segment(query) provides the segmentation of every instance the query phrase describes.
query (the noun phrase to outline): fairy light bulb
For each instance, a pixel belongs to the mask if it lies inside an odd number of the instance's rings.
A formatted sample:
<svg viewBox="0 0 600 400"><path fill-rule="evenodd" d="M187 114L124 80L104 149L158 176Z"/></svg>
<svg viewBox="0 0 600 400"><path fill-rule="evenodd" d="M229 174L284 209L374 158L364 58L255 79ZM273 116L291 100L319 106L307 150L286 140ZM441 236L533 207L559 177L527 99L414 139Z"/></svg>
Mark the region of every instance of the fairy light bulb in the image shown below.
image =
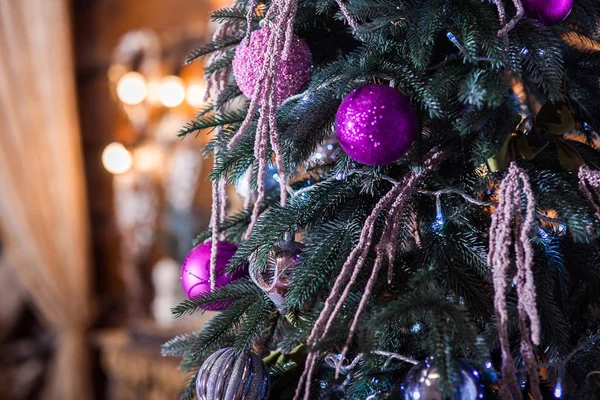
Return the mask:
<svg viewBox="0 0 600 400"><path fill-rule="evenodd" d="M159 91L159 98L161 103L166 107L170 108L175 107L179 105L184 101L185 97L185 91L182 79L177 76L172 75L164 77L161 81Z"/></svg>
<svg viewBox="0 0 600 400"><path fill-rule="evenodd" d="M110 172L114 174L121 174L127 172L132 167L133 159L131 153L120 143L112 142L104 150L102 154L102 161L105 168Z"/></svg>
<svg viewBox="0 0 600 400"><path fill-rule="evenodd" d="M563 394L562 384L560 380L559 380L556 385L553 393L555 398L560 399L558 398L562 398Z"/></svg>
<svg viewBox="0 0 600 400"><path fill-rule="evenodd" d="M189 85L186 91L186 99L189 104L194 107L199 108L205 104L204 97L206 86L201 83L197 82Z"/></svg>
<svg viewBox="0 0 600 400"><path fill-rule="evenodd" d="M131 71L124 74L118 81L116 88L117 95L120 101L128 105L136 105L141 103L146 98L147 90L146 80L142 74Z"/></svg>

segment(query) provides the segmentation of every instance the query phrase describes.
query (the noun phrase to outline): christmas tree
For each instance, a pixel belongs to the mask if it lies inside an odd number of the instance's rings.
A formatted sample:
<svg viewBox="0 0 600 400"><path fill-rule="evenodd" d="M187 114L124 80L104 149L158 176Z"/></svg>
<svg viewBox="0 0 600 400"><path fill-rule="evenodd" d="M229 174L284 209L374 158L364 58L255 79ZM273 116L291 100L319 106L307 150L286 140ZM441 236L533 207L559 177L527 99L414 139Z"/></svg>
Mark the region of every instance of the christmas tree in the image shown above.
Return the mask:
<svg viewBox="0 0 600 400"><path fill-rule="evenodd" d="M210 103L180 132L180 136L215 131L205 153L214 155L212 228L199 236L182 269L182 282L190 299L172 309L177 317L209 309L220 311L201 331L175 338L163 346L164 355L183 356L182 368L191 374L181 399L222 399L591 399L600 397L600 159L595 140L600 127L600 3L596 0L305 0L242 0L211 15L219 25L211 41L192 52L188 62L205 57ZM227 214L225 188L236 184L246 199L245 209Z"/></svg>

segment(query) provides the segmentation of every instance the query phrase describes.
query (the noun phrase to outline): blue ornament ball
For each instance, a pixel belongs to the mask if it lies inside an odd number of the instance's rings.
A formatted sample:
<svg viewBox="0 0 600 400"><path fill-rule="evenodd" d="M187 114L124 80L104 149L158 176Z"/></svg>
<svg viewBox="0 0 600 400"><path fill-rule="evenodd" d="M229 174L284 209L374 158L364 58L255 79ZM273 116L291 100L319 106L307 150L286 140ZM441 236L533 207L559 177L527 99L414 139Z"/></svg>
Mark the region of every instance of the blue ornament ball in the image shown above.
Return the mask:
<svg viewBox="0 0 600 400"><path fill-rule="evenodd" d="M230 400L234 399L257 400L265 400L269 397L271 384L268 369L259 356L249 351L239 353L233 348L229 347L217 351L206 359L199 370L196 382L196 392L198 400Z"/></svg>
<svg viewBox="0 0 600 400"><path fill-rule="evenodd" d="M455 369L459 372L458 376L450 378L453 391L449 397L444 397L442 391L442 378L437 363L437 358L430 357L415 365L408 373L403 384L404 400L477 400L484 399L484 388L481 382L481 376L479 372L464 361L456 361Z"/></svg>

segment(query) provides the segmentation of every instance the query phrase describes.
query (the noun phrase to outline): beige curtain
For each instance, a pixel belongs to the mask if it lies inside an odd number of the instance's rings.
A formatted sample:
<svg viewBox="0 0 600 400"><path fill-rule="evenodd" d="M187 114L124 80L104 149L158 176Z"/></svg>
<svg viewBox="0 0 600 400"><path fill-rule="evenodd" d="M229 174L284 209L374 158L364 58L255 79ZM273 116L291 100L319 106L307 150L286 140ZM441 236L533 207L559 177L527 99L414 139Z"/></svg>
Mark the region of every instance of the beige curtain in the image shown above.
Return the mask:
<svg viewBox="0 0 600 400"><path fill-rule="evenodd" d="M89 376L86 336L91 312L89 297L89 269L87 247L87 219L80 142L78 128L67 0L0 0L0 236L4 253L42 318L56 336L56 351L46 398L54 400L86 400L92 398Z"/></svg>

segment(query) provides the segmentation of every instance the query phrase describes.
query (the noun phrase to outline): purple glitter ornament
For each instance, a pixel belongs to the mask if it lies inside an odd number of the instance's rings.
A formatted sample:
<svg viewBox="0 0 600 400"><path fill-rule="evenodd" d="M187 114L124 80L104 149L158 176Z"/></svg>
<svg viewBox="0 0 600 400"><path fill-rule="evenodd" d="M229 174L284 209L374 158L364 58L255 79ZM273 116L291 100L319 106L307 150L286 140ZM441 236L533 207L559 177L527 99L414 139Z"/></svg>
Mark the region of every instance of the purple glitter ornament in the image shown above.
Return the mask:
<svg viewBox="0 0 600 400"><path fill-rule="evenodd" d="M193 248L187 256L182 265L181 273L180 277L183 289L188 297L191 298L210 291L210 267L211 241L201 244ZM242 270L237 272L233 275L228 275L226 272L228 261L232 258L238 248L231 243L220 241L218 245L215 286L217 288L225 285L245 275L246 271ZM221 304L217 305L204 306L206 310L216 311L224 309L228 305Z"/></svg>
<svg viewBox="0 0 600 400"><path fill-rule="evenodd" d="M567 18L572 9L574 0L522 0L522 3L525 9L525 15L528 17L538 19L545 25L555 25Z"/></svg>
<svg viewBox="0 0 600 400"><path fill-rule="evenodd" d="M381 84L372 84L360 87L351 92L342 102L337 112L335 124L337 134L341 148L353 159L363 164L372 165L383 165L391 163L402 157L410 148L416 136L417 117L407 97L394 88Z"/></svg>
<svg viewBox="0 0 600 400"><path fill-rule="evenodd" d="M249 45L245 39L238 45L233 62L233 74L240 89L246 97L252 98L263 64L270 34L270 29L266 27L255 31L251 35ZM278 106L290 96L297 93L307 85L310 79L312 60L310 51L306 43L294 34L291 41L290 53L287 60L280 59L278 64L276 93Z"/></svg>

